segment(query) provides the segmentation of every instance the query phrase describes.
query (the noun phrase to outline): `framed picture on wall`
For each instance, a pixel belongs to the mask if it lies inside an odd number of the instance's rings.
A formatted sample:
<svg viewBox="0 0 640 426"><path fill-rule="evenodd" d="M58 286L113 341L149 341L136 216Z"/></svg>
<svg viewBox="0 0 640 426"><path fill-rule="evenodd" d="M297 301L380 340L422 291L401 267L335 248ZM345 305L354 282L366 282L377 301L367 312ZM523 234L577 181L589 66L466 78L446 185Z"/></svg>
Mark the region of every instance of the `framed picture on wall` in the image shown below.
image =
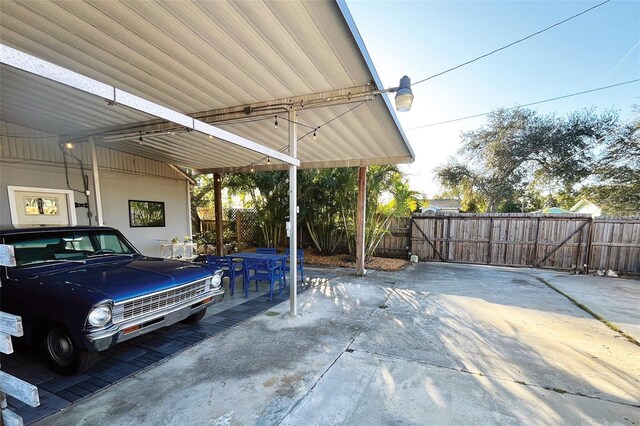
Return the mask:
<svg viewBox="0 0 640 426"><path fill-rule="evenodd" d="M165 227L165 213L164 202L149 201L133 200L129 200L129 218L131 227Z"/></svg>

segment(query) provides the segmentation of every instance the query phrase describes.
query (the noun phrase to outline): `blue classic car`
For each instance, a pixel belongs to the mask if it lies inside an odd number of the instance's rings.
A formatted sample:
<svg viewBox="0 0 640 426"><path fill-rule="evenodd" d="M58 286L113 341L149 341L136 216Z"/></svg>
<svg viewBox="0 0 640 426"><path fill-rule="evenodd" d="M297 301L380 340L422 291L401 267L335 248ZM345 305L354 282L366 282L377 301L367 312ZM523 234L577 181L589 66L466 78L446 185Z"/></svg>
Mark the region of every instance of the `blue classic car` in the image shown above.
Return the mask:
<svg viewBox="0 0 640 426"><path fill-rule="evenodd" d="M22 316L26 342L41 349L52 368L60 374L71 375L85 371L93 366L97 359L98 353L118 343L178 322L197 322L205 315L207 307L222 300L224 291L221 281L222 271L200 264L144 256L116 229L105 227L42 227L34 228L0 230L0 243L13 245L17 267L3 267L1 275L0 310Z"/></svg>

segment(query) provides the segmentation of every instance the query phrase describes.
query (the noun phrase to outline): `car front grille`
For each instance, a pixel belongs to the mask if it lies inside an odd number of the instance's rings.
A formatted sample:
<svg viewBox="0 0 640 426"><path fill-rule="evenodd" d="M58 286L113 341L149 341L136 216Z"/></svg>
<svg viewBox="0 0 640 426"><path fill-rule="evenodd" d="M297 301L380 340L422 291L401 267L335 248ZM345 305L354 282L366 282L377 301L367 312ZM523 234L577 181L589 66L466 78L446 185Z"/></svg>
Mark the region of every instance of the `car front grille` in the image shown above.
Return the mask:
<svg viewBox="0 0 640 426"><path fill-rule="evenodd" d="M118 303L114 306L113 315L113 322L117 323L130 320L139 317L152 313L168 309L174 306L195 298L207 292L206 278L189 284L163 291Z"/></svg>

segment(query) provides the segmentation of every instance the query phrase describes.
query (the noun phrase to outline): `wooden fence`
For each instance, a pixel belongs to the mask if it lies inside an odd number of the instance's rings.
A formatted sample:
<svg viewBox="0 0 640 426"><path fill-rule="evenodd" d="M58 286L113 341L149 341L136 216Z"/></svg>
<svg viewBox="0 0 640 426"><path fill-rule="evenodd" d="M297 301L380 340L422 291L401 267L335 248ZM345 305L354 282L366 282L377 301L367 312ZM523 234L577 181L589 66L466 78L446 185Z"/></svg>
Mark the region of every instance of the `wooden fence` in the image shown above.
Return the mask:
<svg viewBox="0 0 640 426"><path fill-rule="evenodd" d="M411 218L393 218L390 223L389 230L389 234L385 235L379 246L374 253L374 256L389 257L402 258L407 259L411 244Z"/></svg>
<svg viewBox="0 0 640 426"><path fill-rule="evenodd" d="M223 212L223 228L227 227L229 222L233 223L234 235L234 239L239 242L252 242L256 237L256 229L258 216L256 210L252 209L225 209ZM215 220L202 219L200 223L200 228L199 232L202 234L208 232L215 232Z"/></svg>
<svg viewBox="0 0 640 426"><path fill-rule="evenodd" d="M627 274L640 274L640 218L606 217L594 219L586 215L575 215L569 216L522 214L416 214L411 220L411 252L423 260L438 260L448 262L473 263L496 265L544 267L565 270L611 270Z"/></svg>

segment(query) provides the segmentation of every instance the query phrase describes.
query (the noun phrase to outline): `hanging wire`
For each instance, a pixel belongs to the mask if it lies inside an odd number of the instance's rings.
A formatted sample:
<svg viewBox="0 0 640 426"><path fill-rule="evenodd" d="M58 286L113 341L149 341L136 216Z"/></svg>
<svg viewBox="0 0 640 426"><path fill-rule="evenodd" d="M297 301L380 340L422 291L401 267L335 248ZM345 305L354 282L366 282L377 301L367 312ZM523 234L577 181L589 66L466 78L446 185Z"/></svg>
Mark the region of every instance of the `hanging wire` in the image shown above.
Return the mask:
<svg viewBox="0 0 640 426"><path fill-rule="evenodd" d="M604 2L600 3L572 16L529 35L482 55L458 65L418 81L411 84L412 87L416 85L450 72L496 53L517 44L567 22L601 6L611 1L612 0L605 0Z"/></svg>
<svg viewBox="0 0 640 426"><path fill-rule="evenodd" d="M313 133L315 137L317 132L321 127L322 127L327 125L359 107L368 101L363 101L345 111L322 124L316 127L306 126L312 129L297 139L298 142ZM254 166L260 163L266 159L268 160L270 156L266 156L255 161L249 165L251 172L254 172ZM283 152L288 149L289 145L287 144L277 150L279 152ZM242 166L235 169L230 173L235 173L240 171L248 166ZM287 121L293 122L287 119L285 120Z"/></svg>
<svg viewBox="0 0 640 426"><path fill-rule="evenodd" d="M571 97L589 93L612 88L628 84L639 82L640 79L635 79L624 82L579 92L560 96L543 100L507 108L501 108L506 111L517 109L553 101ZM487 112L459 118L417 126L405 129L405 131L409 131L445 124L480 117L490 114L499 108L494 109L494 110Z"/></svg>

